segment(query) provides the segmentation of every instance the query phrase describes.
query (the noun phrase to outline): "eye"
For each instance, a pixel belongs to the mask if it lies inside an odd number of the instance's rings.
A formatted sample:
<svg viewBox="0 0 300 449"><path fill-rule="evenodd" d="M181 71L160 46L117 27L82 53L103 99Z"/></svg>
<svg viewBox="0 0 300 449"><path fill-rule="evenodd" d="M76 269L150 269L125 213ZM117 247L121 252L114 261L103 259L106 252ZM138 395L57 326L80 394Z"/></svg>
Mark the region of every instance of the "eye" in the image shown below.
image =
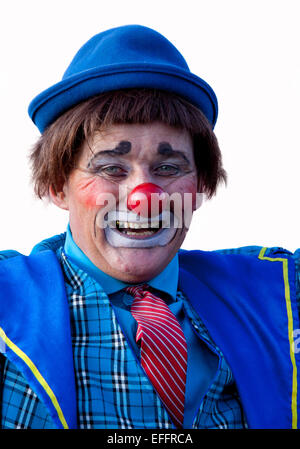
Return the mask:
<svg viewBox="0 0 300 449"><path fill-rule="evenodd" d="M115 177L122 177L127 175L127 172L123 167L115 165L107 165L105 166L94 166L92 169L93 174L100 175Z"/></svg>
<svg viewBox="0 0 300 449"><path fill-rule="evenodd" d="M180 169L178 166L169 164L163 164L155 168L155 173L161 176L169 176L176 175L179 173Z"/></svg>
<svg viewBox="0 0 300 449"><path fill-rule="evenodd" d="M104 172L111 175L118 176L126 174L126 172L122 167L116 166L106 166L108 167L103 167L102 172Z"/></svg>

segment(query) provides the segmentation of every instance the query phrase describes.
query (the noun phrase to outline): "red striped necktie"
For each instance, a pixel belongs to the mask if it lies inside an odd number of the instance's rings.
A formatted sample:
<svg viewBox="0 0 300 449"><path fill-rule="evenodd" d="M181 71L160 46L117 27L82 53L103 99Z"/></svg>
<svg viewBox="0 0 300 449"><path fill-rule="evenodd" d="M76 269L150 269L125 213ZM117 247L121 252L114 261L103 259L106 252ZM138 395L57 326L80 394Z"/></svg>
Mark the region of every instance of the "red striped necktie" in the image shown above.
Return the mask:
<svg viewBox="0 0 300 449"><path fill-rule="evenodd" d="M129 287L124 290L134 296L134 300L131 307L131 312L138 324L136 339L137 343L141 339L141 364L155 389L159 395L177 428L181 428L183 424L185 392L187 363L187 347L185 338L181 328L175 316L168 307L164 301L147 290L148 286Z"/></svg>

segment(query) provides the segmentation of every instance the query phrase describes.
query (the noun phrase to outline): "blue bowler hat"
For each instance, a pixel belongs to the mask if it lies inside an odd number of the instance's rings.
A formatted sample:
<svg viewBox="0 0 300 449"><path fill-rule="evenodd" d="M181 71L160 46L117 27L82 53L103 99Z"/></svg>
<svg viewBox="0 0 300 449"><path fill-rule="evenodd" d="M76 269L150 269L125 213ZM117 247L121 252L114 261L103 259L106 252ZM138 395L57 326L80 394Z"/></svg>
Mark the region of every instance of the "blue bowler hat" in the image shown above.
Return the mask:
<svg viewBox="0 0 300 449"><path fill-rule="evenodd" d="M75 105L95 95L109 91L127 88L154 88L169 91L181 95L201 110L214 127L217 117L217 99L211 87L202 79L191 73L186 62L175 46L159 33L149 28L138 25L128 25L111 29L98 34L93 37L78 51L63 76L62 80L35 97L30 104L28 111L31 118L41 132L65 111Z"/></svg>

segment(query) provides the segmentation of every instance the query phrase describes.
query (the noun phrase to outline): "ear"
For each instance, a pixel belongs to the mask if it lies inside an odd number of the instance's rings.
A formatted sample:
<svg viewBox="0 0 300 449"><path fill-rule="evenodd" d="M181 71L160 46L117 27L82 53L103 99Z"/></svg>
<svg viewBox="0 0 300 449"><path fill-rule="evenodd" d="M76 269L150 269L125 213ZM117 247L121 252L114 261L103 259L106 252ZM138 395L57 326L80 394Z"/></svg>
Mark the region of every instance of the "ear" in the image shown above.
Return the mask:
<svg viewBox="0 0 300 449"><path fill-rule="evenodd" d="M50 186L49 191L49 195L52 202L53 203L58 207L65 210L69 210L68 200L67 189L66 184L64 184L62 190L58 192L56 192L52 185Z"/></svg>

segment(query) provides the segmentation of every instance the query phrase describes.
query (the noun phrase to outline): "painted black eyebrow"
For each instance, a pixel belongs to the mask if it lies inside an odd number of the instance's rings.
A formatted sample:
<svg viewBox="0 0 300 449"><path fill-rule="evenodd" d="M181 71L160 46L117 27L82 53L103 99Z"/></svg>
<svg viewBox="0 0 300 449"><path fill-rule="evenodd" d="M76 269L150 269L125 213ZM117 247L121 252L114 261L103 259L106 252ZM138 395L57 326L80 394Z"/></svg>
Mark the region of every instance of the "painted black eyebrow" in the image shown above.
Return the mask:
<svg viewBox="0 0 300 449"><path fill-rule="evenodd" d="M103 150L98 152L94 154L91 160L89 161L88 166L89 167L94 159L101 155L109 155L114 157L122 155L127 154L131 151L131 142L127 141L120 141L118 145L113 149ZM162 156L167 157L171 157L178 156L184 160L188 165L190 162L183 152L173 149L170 143L166 142L160 142L157 149L157 153Z"/></svg>
<svg viewBox="0 0 300 449"><path fill-rule="evenodd" d="M190 162L183 152L182 152L178 150L174 150L171 145L167 142L163 142L159 143L157 151L158 153L159 154L166 157L179 156L184 159L184 160L186 163L190 163Z"/></svg>
<svg viewBox="0 0 300 449"><path fill-rule="evenodd" d="M89 162L88 166L90 166L91 162L96 158L101 155L119 156L122 155L129 153L131 150L131 142L127 141L120 141L118 145L113 149L111 149L100 151L94 154L92 158Z"/></svg>

